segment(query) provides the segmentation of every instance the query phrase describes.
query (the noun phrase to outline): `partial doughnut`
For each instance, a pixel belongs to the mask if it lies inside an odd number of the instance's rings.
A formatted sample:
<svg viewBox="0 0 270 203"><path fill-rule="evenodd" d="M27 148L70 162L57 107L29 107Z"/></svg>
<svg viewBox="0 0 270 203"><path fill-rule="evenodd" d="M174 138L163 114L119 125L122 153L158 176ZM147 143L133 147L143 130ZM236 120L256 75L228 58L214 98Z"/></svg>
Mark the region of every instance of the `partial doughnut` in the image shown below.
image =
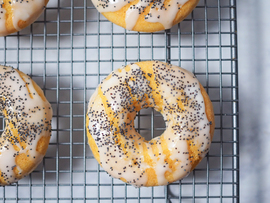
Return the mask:
<svg viewBox="0 0 270 203"><path fill-rule="evenodd" d="M110 21L128 30L138 31L143 32L153 32L171 28L173 25L177 24L185 18L187 17L196 6L200 0L130 0L132 1L124 0L92 0L94 5L100 13L101 13Z"/></svg>
<svg viewBox="0 0 270 203"><path fill-rule="evenodd" d="M51 133L51 129L52 109L50 104L46 99L40 87L27 75L20 71L11 67L0 66L0 111L4 116L6 126L0 138L0 185L7 185L16 182L27 175L35 169L37 165L41 162L47 150Z"/></svg>
<svg viewBox="0 0 270 203"><path fill-rule="evenodd" d="M91 97L89 102L86 121L88 141L94 156L98 162L104 169L108 173L114 178L118 178L137 187L165 185L183 178L189 174L208 152L213 137L214 129L214 114L212 104L206 92L202 86L192 73L179 67L157 61L148 61L131 64L112 72L107 78L103 80ZM156 137L147 142L134 128L134 119L139 110L151 107L162 114L166 125L166 129L161 136Z"/></svg>
<svg viewBox="0 0 270 203"><path fill-rule="evenodd" d="M49 0L0 0L0 36L5 36L23 29L34 22L41 14L45 8Z"/></svg>

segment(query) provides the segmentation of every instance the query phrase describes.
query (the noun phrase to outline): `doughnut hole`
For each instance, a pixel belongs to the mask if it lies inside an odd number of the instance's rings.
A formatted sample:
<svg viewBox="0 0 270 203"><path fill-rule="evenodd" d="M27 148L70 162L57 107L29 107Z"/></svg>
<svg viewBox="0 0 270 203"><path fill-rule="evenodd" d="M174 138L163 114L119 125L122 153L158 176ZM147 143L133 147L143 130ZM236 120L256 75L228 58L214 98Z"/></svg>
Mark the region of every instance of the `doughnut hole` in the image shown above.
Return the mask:
<svg viewBox="0 0 270 203"><path fill-rule="evenodd" d="M135 128L138 133L140 133L141 136L145 138L145 140L149 141L154 138L159 136L164 132L165 128L165 123L163 117L160 112L157 111L152 108L146 108L148 109L143 109L138 112L135 119L134 124L135 122Z"/></svg>

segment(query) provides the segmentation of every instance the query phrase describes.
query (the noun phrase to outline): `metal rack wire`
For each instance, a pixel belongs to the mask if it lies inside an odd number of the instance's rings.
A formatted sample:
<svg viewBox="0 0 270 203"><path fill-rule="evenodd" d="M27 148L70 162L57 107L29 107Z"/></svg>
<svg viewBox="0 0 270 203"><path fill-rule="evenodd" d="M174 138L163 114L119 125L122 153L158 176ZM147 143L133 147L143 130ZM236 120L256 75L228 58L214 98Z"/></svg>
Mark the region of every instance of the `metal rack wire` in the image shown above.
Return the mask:
<svg viewBox="0 0 270 203"><path fill-rule="evenodd" d="M103 16L98 13L89 0L51 0L44 13L34 24L20 32L9 36L0 38L0 64L10 65L18 68L31 76L43 89L54 110L52 137L48 151L42 163L29 176L10 186L0 187L0 202L7 202L156 202L239 202L238 102L237 38L236 27L236 0L202 0L193 12L182 22L170 30L154 33L140 33L127 31L107 21ZM113 70L128 63L143 60L156 60L165 61L186 68L194 73L206 89L209 94L214 106L216 121L216 127L212 146L208 155L187 178L164 187L144 188L135 188L118 180L110 178L94 159L87 143L85 127L85 115L88 100L99 82ZM142 135L153 137L159 135L164 129L162 117L150 108L139 113L136 119L137 129ZM4 119L0 116L0 128L2 133L4 126Z"/></svg>

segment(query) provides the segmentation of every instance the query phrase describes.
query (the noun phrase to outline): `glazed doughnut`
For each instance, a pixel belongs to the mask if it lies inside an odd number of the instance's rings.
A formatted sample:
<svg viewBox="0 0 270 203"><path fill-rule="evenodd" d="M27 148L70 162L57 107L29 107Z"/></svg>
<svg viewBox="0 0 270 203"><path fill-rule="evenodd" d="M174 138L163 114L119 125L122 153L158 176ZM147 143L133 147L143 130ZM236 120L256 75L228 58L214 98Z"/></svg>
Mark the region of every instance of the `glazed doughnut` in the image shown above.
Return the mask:
<svg viewBox="0 0 270 203"><path fill-rule="evenodd" d="M214 131L214 116L212 104L206 92L202 86L192 73L179 67L157 61L148 61L131 64L112 72L108 77L104 79L93 94L89 102L86 122L88 141L94 156L107 173L108 172L113 178L118 178L137 187L144 186L149 186L166 185L170 183L183 178L188 175L207 153L211 143ZM137 112L144 108L152 107L162 114L166 125L166 129L161 136L156 137L147 142L134 128L134 120Z"/></svg>
<svg viewBox="0 0 270 203"><path fill-rule="evenodd" d="M195 8L199 1L200 0L133 0L129 1L125 0L91 0L99 12L103 14L108 20L128 30L138 31L143 32L153 32L171 28L174 25L178 23L184 19Z"/></svg>
<svg viewBox="0 0 270 203"><path fill-rule="evenodd" d="M15 182L22 178L34 170L36 166L40 163L47 150L51 133L51 127L52 111L50 103L46 99L41 89L30 77L18 70L11 67L0 66L0 112L4 115L6 126L0 138L0 185L7 185Z"/></svg>
<svg viewBox="0 0 270 203"><path fill-rule="evenodd" d="M40 16L43 11L49 0L0 0L0 36L5 36L10 34L21 30L31 24Z"/></svg>

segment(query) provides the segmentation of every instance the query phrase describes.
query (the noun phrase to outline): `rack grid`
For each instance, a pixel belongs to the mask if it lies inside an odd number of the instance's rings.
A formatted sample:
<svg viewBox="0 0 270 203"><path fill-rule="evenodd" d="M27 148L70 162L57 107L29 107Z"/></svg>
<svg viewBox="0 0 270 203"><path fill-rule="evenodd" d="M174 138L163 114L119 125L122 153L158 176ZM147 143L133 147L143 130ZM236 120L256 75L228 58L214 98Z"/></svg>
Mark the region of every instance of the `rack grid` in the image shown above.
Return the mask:
<svg viewBox="0 0 270 203"><path fill-rule="evenodd" d="M239 202L238 95L236 8L236 0L202 0L190 15L182 22L169 30L153 33L142 33L127 31L107 21L93 6L90 0L51 0L42 16L33 24L20 32L0 38L0 64L13 66L30 75L43 89L47 98L51 103L54 111L51 141L46 155L42 162L29 176L10 186L0 187L0 202L7 202L139 202ZM182 180L166 186L147 188L136 188L108 176L95 160L87 143L85 124L85 116L88 100L98 84L112 71L126 64L146 60L158 60L168 62L180 66L193 72L205 88L213 103L215 114L216 129L211 148L208 154L190 175ZM160 114L151 109L139 111L136 121L137 130L148 139L161 134L164 129L164 122ZM4 118L0 114L0 128L2 133L4 126Z"/></svg>

